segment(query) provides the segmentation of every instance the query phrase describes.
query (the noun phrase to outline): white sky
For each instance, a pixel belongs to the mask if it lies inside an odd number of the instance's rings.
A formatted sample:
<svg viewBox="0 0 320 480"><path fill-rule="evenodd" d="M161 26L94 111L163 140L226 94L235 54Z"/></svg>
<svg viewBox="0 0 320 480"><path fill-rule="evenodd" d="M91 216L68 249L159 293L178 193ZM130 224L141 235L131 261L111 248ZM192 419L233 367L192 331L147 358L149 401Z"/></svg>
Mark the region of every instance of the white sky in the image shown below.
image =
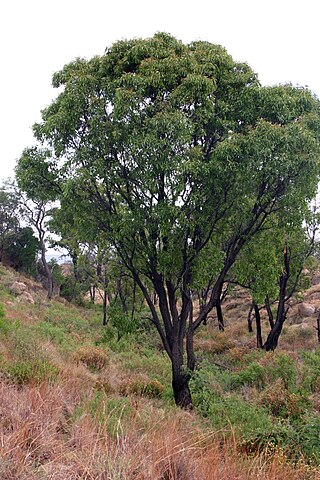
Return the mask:
<svg viewBox="0 0 320 480"><path fill-rule="evenodd" d="M200 39L224 45L236 61L247 61L258 74L262 84L284 83L290 81L294 84L307 85L320 97L320 30L319 26L320 0L191 0L90 0L2 0L0 10L0 43L1 63L0 86L1 97L0 112L0 179L12 175L14 166L24 147L34 144L31 129L33 123L40 120L40 110L49 104L56 94L51 85L51 75L76 57L89 58L97 54L103 54L105 48L121 38L149 37L158 31L168 32L185 42Z"/></svg>

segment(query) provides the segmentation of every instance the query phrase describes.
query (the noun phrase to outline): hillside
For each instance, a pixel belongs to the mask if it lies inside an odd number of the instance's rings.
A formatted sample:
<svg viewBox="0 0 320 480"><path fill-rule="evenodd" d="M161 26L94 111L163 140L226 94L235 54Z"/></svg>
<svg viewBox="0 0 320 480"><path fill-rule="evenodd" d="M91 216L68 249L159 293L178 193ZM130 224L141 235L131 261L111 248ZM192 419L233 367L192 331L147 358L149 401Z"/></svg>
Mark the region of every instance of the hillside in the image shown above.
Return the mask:
<svg viewBox="0 0 320 480"><path fill-rule="evenodd" d="M212 316L196 338L196 351L199 361L199 367L191 382L195 409L191 412L185 412L175 407L170 382L170 364L151 326L144 322L142 327L118 340L117 330L111 325L104 329L101 325L101 306L77 307L57 298L48 303L45 293L37 283L13 271L0 266L0 431L0 478L4 480L59 480L84 479L117 480L250 480L266 479L317 480L320 474L320 351L315 330L316 308L320 307L320 284L315 284L292 303L278 350L272 353L256 350L255 334L248 334L246 322L251 300L240 290L234 290L223 304L226 332L219 332L216 319ZM264 335L267 331L267 320L262 316Z"/></svg>

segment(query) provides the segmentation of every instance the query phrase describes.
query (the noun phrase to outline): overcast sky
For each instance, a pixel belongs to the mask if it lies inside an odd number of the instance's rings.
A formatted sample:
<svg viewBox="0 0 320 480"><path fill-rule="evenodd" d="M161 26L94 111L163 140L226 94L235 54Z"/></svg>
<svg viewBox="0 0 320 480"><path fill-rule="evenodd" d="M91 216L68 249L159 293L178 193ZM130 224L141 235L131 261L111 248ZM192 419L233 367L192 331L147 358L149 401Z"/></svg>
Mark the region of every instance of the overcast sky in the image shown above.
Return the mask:
<svg viewBox="0 0 320 480"><path fill-rule="evenodd" d="M257 73L263 84L291 83L308 86L320 97L319 24L320 0L191 0L86 0L5 0L1 2L0 17L1 72L0 76L1 100L0 133L1 142L0 179L12 175L14 166L24 147L34 144L31 129L32 124L40 119L40 111L51 102L56 92L51 86L51 75L76 57L89 58L97 54L103 54L105 48L118 39L137 37L149 37L158 31L168 32L185 42L200 39L223 45L237 61L247 61Z"/></svg>

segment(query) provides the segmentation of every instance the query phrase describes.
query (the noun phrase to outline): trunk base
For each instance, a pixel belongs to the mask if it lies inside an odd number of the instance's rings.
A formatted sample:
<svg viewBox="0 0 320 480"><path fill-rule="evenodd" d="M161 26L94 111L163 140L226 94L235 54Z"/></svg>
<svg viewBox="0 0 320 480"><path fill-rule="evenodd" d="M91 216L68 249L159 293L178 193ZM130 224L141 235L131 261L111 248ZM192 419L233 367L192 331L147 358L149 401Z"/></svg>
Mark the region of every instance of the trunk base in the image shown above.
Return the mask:
<svg viewBox="0 0 320 480"><path fill-rule="evenodd" d="M191 394L188 383L188 379L186 375L184 375L179 378L172 381L172 384L174 395L176 405L180 407L185 410L189 410L189 411L193 409L192 399Z"/></svg>

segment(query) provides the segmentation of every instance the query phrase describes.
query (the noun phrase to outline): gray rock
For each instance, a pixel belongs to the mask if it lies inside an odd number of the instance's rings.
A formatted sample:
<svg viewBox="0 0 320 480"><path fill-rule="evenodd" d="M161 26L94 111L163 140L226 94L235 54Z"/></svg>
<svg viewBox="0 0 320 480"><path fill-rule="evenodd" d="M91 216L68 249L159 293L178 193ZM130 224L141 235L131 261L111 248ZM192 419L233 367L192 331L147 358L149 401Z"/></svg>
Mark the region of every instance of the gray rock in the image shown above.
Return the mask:
<svg viewBox="0 0 320 480"><path fill-rule="evenodd" d="M27 290L27 286L25 283L16 281L9 287L9 289L12 293L16 295L20 295Z"/></svg>
<svg viewBox="0 0 320 480"><path fill-rule="evenodd" d="M24 292L20 295L19 300L29 302L27 303L33 304L35 303L34 299L31 294L25 291L26 292Z"/></svg>
<svg viewBox="0 0 320 480"><path fill-rule="evenodd" d="M313 304L303 302L298 305L298 314L302 317L308 317L314 315L316 310Z"/></svg>

